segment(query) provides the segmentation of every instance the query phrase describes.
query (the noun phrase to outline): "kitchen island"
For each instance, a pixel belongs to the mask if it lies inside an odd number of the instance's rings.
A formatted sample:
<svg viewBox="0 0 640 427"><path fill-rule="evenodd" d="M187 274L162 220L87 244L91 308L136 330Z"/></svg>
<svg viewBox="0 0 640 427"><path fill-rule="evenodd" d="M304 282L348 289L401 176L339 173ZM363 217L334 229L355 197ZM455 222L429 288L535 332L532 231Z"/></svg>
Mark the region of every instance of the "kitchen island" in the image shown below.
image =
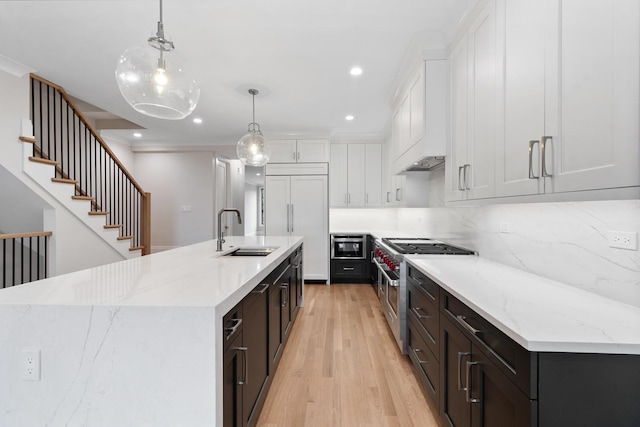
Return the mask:
<svg viewBox="0 0 640 427"><path fill-rule="evenodd" d="M28 427L53 426L210 426L222 424L222 391L223 317L303 243L301 237L227 237L223 252L216 252L216 241L209 241L173 250L55 277L0 291L0 425ZM278 248L266 257L221 257L237 246L267 246ZM26 356L34 352L40 356L38 379L27 374Z"/></svg>

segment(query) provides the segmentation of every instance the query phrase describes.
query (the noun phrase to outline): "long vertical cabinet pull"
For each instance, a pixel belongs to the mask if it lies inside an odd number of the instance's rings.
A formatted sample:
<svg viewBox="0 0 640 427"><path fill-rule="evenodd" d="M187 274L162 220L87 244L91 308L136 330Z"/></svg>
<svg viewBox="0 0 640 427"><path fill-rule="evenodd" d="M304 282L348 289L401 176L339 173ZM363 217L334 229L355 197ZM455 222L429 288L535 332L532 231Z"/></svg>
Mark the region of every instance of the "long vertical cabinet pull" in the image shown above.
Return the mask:
<svg viewBox="0 0 640 427"><path fill-rule="evenodd" d="M291 216L291 231L293 234L294 230L294 206L295 205L291 204Z"/></svg>
<svg viewBox="0 0 640 427"><path fill-rule="evenodd" d="M539 176L534 175L533 164L533 149L535 145L540 143L540 141L536 140L530 140L529 143L528 153L529 159L529 179L539 179Z"/></svg>
<svg viewBox="0 0 640 427"><path fill-rule="evenodd" d="M471 397L471 388L470 381L471 371L471 367L474 365L478 365L479 363L480 362L475 362L467 361L466 364L466 376L465 389L464 387L465 393L465 399L467 403L476 403L480 402L480 399Z"/></svg>
<svg viewBox="0 0 640 427"><path fill-rule="evenodd" d="M471 189L468 184L468 170L470 170L471 165L469 164L465 164L464 167L464 188L465 190L469 190Z"/></svg>
<svg viewBox="0 0 640 427"><path fill-rule="evenodd" d="M286 229L287 233L290 232L290 223L291 225L290 216L290 204L287 204L287 224Z"/></svg>
<svg viewBox="0 0 640 427"><path fill-rule="evenodd" d="M542 177L552 177L553 175L547 172L546 165L546 153L547 141L553 140L552 139L552 137L547 136L543 136L541 139L541 151L542 173Z"/></svg>
<svg viewBox="0 0 640 427"><path fill-rule="evenodd" d="M471 354L468 352L458 352L457 355L457 381L458 391L466 391L466 389L462 387L461 374L462 368L461 370L462 360L465 356L469 356Z"/></svg>
<svg viewBox="0 0 640 427"><path fill-rule="evenodd" d="M239 385L246 385L249 383L248 380L248 348L246 347L235 347L234 349L238 351L243 352L243 376L242 380L238 380L237 383Z"/></svg>
<svg viewBox="0 0 640 427"><path fill-rule="evenodd" d="M461 177L465 168L465 165L461 166L459 166L458 171L458 190L461 191L465 191L465 189L463 185L464 181L463 177Z"/></svg>

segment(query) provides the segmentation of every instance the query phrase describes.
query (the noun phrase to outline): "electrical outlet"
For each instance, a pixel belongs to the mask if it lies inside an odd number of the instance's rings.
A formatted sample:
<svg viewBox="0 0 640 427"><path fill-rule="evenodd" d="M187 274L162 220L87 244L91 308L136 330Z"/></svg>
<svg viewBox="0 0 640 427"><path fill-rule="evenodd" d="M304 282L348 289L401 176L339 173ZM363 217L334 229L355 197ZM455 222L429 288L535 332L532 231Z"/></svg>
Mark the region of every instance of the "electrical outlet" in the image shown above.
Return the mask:
<svg viewBox="0 0 640 427"><path fill-rule="evenodd" d="M633 232L611 231L609 234L609 247L616 248L632 250L638 250L638 236L637 232Z"/></svg>
<svg viewBox="0 0 640 427"><path fill-rule="evenodd" d="M512 232L512 227L511 223L507 222L500 222L499 227L499 229L500 233L504 233L509 234Z"/></svg>
<svg viewBox="0 0 640 427"><path fill-rule="evenodd" d="M22 379L26 381L40 381L40 371L41 361L40 350L23 350L22 353L23 368L22 373Z"/></svg>

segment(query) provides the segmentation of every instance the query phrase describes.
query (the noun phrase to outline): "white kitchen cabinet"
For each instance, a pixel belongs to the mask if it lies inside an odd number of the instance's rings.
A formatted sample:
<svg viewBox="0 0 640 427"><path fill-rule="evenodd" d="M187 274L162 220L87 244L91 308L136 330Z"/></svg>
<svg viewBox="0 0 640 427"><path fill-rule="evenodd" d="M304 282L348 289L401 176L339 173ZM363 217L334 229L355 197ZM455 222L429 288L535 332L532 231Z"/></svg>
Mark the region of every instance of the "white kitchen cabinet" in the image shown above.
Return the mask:
<svg viewBox="0 0 640 427"><path fill-rule="evenodd" d="M495 146L498 125L496 111L498 79L500 68L497 47L496 18L496 1L490 0L470 26L466 36L454 49L451 56L452 68L453 111L452 118L452 145L449 165L448 200L473 199L488 198L494 195L495 186L494 182ZM466 70L464 55L466 49Z"/></svg>
<svg viewBox="0 0 640 427"><path fill-rule="evenodd" d="M329 141L324 139L312 139L308 140L268 140L272 151L269 163L318 163L329 162Z"/></svg>
<svg viewBox="0 0 640 427"><path fill-rule="evenodd" d="M265 178L266 236L283 236L292 235L304 237L304 280L329 280L329 242L328 179L327 175L284 175L272 176L268 175Z"/></svg>
<svg viewBox="0 0 640 427"><path fill-rule="evenodd" d="M421 60L415 68L397 99L392 121L393 173L401 173L428 157L444 157L446 149L446 112L448 79L447 74L447 60Z"/></svg>
<svg viewBox="0 0 640 427"><path fill-rule="evenodd" d="M633 0L545 0L534 2L523 0L501 0L499 4L504 10L505 71L501 108L504 112L504 137L498 138L497 155L496 195L506 196L569 192L638 186L640 182L639 83L640 65L640 3Z"/></svg>
<svg viewBox="0 0 640 427"><path fill-rule="evenodd" d="M331 144L330 179L331 184L330 201L330 207L378 207L382 205L381 194L382 179L381 174L381 145L376 143L355 143L343 144Z"/></svg>

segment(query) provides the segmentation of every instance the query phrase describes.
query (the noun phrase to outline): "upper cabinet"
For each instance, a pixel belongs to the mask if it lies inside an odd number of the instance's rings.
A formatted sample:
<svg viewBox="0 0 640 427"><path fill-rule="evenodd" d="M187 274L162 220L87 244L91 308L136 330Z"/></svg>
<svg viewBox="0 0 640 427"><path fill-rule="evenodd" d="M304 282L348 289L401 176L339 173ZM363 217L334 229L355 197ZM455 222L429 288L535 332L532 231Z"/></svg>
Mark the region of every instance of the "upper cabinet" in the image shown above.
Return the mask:
<svg viewBox="0 0 640 427"><path fill-rule="evenodd" d="M496 17L496 1L490 0L470 26L467 33L453 50L450 57L451 67L452 109L452 145L447 166L447 178L448 200L459 200L491 197L494 193L494 149L498 127L496 111L496 95L500 67L497 46Z"/></svg>
<svg viewBox="0 0 640 427"><path fill-rule="evenodd" d="M446 149L446 114L447 78L447 60L420 60L396 98L392 119L392 153L393 157L392 168L392 173L400 173L414 166L414 164L428 157L444 157Z"/></svg>
<svg viewBox="0 0 640 427"><path fill-rule="evenodd" d="M330 207L378 207L382 206L381 191L381 175L380 171L382 166L381 144L375 143L333 143L331 147L330 176Z"/></svg>
<svg viewBox="0 0 640 427"><path fill-rule="evenodd" d="M451 134L447 165L447 200L457 200L577 192L640 186L640 78L640 2L635 0L489 0L484 6L450 54L451 78Z"/></svg>
<svg viewBox="0 0 640 427"><path fill-rule="evenodd" d="M329 141L322 139L312 139L308 140L268 140L272 151L269 163L316 163L329 162Z"/></svg>

